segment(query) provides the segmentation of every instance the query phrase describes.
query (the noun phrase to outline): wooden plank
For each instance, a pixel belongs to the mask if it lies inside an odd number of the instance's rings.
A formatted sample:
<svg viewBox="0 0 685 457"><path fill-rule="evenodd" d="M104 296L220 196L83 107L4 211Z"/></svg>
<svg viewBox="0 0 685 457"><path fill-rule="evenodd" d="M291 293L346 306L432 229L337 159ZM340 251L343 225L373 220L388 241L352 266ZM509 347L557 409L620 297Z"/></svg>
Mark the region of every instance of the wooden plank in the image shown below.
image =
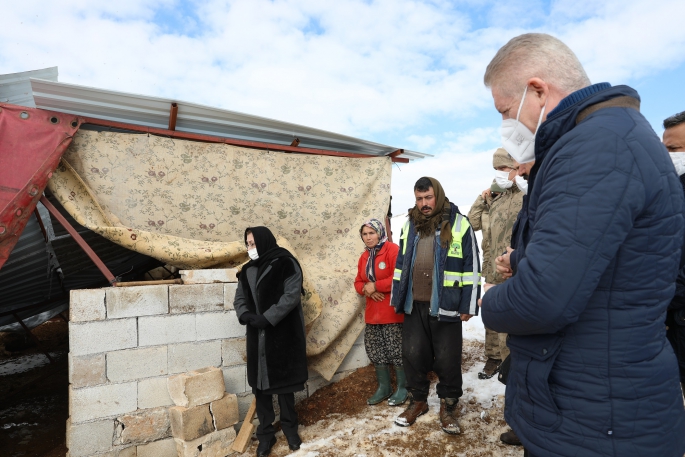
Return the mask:
<svg viewBox="0 0 685 457"><path fill-rule="evenodd" d="M168 285L177 284L183 284L182 279L175 279L171 280L160 280L140 281L118 282L113 284L116 287L129 287L140 286L159 285L170 284Z"/></svg>
<svg viewBox="0 0 685 457"><path fill-rule="evenodd" d="M256 428L252 422L256 412L256 399L253 398L252 402L247 412L240 430L231 448L234 451L241 453L245 452L249 444L250 439L255 429Z"/></svg>

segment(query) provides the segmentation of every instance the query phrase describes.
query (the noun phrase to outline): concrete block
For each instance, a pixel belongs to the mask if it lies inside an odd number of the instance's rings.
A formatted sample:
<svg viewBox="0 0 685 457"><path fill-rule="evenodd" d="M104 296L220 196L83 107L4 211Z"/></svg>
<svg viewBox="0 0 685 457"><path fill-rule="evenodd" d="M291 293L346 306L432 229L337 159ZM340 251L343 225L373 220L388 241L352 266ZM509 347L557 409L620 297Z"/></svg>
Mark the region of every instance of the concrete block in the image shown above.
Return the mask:
<svg viewBox="0 0 685 457"><path fill-rule="evenodd" d="M180 439L174 438L177 449L177 453L179 457L224 457L234 452L230 449L236 437L236 433L233 426L219 431L216 431L192 441L185 441Z"/></svg>
<svg viewBox="0 0 685 457"><path fill-rule="evenodd" d="M136 457L136 446L113 446L112 449L107 452L90 456L93 457ZM67 457L70 455L67 453Z"/></svg>
<svg viewBox="0 0 685 457"><path fill-rule="evenodd" d="M169 312L168 286L164 285L152 285L148 286L128 287L120 287L108 288L106 291L106 298L107 318L110 319L165 314Z"/></svg>
<svg viewBox="0 0 685 457"><path fill-rule="evenodd" d="M114 421L108 420L78 424L72 424L71 420L67 420L66 439L66 443L70 456L75 457L87 456L92 454L109 450L112 446L112 440L114 428Z"/></svg>
<svg viewBox="0 0 685 457"><path fill-rule="evenodd" d="M231 366L241 364L245 364L247 360L246 351L246 342L245 338L237 338L233 339L227 339L222 341L222 366Z"/></svg>
<svg viewBox="0 0 685 457"><path fill-rule="evenodd" d="M240 337L244 337L246 333L245 326L242 326L237 319L235 311L224 311L217 313L204 313L196 314L196 332L198 341Z"/></svg>
<svg viewBox="0 0 685 457"><path fill-rule="evenodd" d="M170 437L170 422L168 409L163 407L154 409L142 410L135 413L120 416L116 419L115 424L114 444L143 444Z"/></svg>
<svg viewBox="0 0 685 457"><path fill-rule="evenodd" d="M191 285L174 285L169 287L169 305L170 313L193 313L215 311L223 310L224 302L223 284L195 284Z"/></svg>
<svg viewBox="0 0 685 457"><path fill-rule="evenodd" d="M70 353L77 356L132 348L137 346L137 325L135 317L127 319L121 319L89 322L83 323L73 323L69 325L69 341Z"/></svg>
<svg viewBox="0 0 685 457"><path fill-rule="evenodd" d="M173 437L161 440L143 445L137 446L137 457L178 457L176 446Z"/></svg>
<svg viewBox="0 0 685 457"><path fill-rule="evenodd" d="M137 382L129 382L131 383L113 384L77 389L70 387L69 392L69 409L72 423L75 424L111 416L115 416L135 411L137 408Z"/></svg>
<svg viewBox="0 0 685 457"><path fill-rule="evenodd" d="M163 406L168 406L173 405L173 401L169 395L167 387L167 377L160 377L158 378L151 378L140 380L138 382L138 408L141 409L153 408Z"/></svg>
<svg viewBox="0 0 685 457"><path fill-rule="evenodd" d="M80 290L70 290L69 313L69 318L70 322L81 322L103 320L106 318L105 303L105 289L84 289Z"/></svg>
<svg viewBox="0 0 685 457"><path fill-rule="evenodd" d="M211 415L212 415L215 430L221 430L230 426L237 424L239 420L239 410L237 398L236 394L230 394L226 393L221 399L211 402L209 406Z"/></svg>
<svg viewBox="0 0 685 457"><path fill-rule="evenodd" d="M75 388L88 387L107 383L106 372L105 353L91 355L81 356L74 356L69 354L68 358L69 366L69 383Z"/></svg>
<svg viewBox="0 0 685 457"><path fill-rule="evenodd" d="M231 284L224 284L224 310L234 310L234 301L237 288L236 282Z"/></svg>
<svg viewBox="0 0 685 457"><path fill-rule="evenodd" d="M177 406L169 408L171 420L172 433L173 437L187 441L192 441L214 431L214 425L208 404L188 408Z"/></svg>
<svg viewBox="0 0 685 457"><path fill-rule="evenodd" d="M254 399L254 395L250 392L245 393L237 395L237 399L239 411L239 421L243 421L245 417L253 399Z"/></svg>
<svg viewBox="0 0 685 457"><path fill-rule="evenodd" d="M233 393L241 393L247 391L246 372L246 365L238 365L224 368L222 367L226 392Z"/></svg>
<svg viewBox="0 0 685 457"><path fill-rule="evenodd" d="M191 314L184 315L139 317L138 321L139 341L139 346L163 345L195 341L196 337L195 315Z"/></svg>
<svg viewBox="0 0 685 457"><path fill-rule="evenodd" d="M160 346L158 347L131 349L107 353L107 377L110 382L117 382L133 380L163 375L167 374L167 346Z"/></svg>
<svg viewBox="0 0 685 457"><path fill-rule="evenodd" d="M358 345L354 344L347 356L343 360L337 371L338 372L346 371L360 368L369 365L370 361L366 353L365 347L362 345Z"/></svg>
<svg viewBox="0 0 685 457"><path fill-rule="evenodd" d="M180 270L180 274L184 284L199 284L222 283L237 283L237 279L236 275L238 270L234 268L228 269L214 269L192 270Z"/></svg>
<svg viewBox="0 0 685 457"><path fill-rule="evenodd" d="M169 374L174 374L186 372L203 368L210 366L221 366L221 340L215 340L198 343L187 343L168 345L168 368Z"/></svg>
<svg viewBox="0 0 685 457"><path fill-rule="evenodd" d="M187 408L209 403L222 398L224 394L225 390L223 375L221 370L213 366L169 377L167 385L169 394L176 405Z"/></svg>

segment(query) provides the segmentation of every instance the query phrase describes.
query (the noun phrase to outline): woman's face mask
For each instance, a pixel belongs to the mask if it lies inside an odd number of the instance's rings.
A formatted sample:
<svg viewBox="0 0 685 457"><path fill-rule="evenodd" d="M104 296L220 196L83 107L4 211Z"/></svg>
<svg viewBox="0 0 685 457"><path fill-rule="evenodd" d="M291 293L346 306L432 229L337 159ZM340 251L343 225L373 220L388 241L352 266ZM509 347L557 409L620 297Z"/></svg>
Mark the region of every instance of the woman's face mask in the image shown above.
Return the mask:
<svg viewBox="0 0 685 457"><path fill-rule="evenodd" d="M502 147L520 164L527 163L535 160L535 152L534 147L535 139L535 135L542 121L546 106L546 102L541 111L535 132L531 132L519 119L527 91L528 86L526 86L517 112L516 119L506 119L502 121L501 130Z"/></svg>
<svg viewBox="0 0 685 457"><path fill-rule="evenodd" d="M513 181L509 181L509 176L510 172L506 171L496 170L495 173L495 180L498 186L503 189L508 189L512 187Z"/></svg>
<svg viewBox="0 0 685 457"><path fill-rule="evenodd" d="M257 248L255 246L255 248L247 250L248 256L249 256L251 260L256 260L260 257L259 256L257 252Z"/></svg>

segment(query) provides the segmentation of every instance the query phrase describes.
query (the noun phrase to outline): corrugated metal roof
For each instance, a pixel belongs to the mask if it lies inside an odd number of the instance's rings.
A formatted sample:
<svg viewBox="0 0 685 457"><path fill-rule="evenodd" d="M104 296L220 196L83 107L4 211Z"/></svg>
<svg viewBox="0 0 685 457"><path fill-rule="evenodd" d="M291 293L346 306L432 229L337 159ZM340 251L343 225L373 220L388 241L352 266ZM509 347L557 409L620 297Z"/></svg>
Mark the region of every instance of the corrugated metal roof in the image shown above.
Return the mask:
<svg viewBox="0 0 685 457"><path fill-rule="evenodd" d="M30 78L36 78L56 82L58 79L58 67L51 67L49 68L25 72L0 75L0 102L4 102L29 107L35 107Z"/></svg>
<svg viewBox="0 0 685 457"><path fill-rule="evenodd" d="M179 104L176 126L177 131L225 137L283 145L290 145L294 138L299 138L301 147L382 156L393 152L399 148L322 130L232 111L171 99L133 94L64 83L56 82L56 77L47 79L39 75L30 75L28 71L25 78L30 86L31 100L17 104L101 119L164 129L168 128L171 102ZM12 87L7 87L0 76L0 99L12 97ZM405 149L403 158L418 159L429 155Z"/></svg>

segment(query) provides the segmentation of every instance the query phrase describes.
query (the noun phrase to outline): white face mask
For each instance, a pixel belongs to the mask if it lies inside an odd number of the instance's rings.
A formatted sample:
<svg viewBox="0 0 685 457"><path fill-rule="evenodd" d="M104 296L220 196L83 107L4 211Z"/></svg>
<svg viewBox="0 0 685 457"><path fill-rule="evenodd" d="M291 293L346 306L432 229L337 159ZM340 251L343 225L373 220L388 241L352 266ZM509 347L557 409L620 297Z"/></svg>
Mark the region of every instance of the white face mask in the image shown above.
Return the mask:
<svg viewBox="0 0 685 457"><path fill-rule="evenodd" d="M534 147L535 139L535 135L542 121L546 106L543 106L535 132L531 132L526 126L519 121L520 112L527 93L527 87L526 85L515 120L510 118L502 121L501 128L502 147L519 163L527 163L535 160L535 151Z"/></svg>
<svg viewBox="0 0 685 457"><path fill-rule="evenodd" d="M495 170L495 180L498 186L503 189L507 189L512 188L513 182L509 180L509 172L505 171Z"/></svg>
<svg viewBox="0 0 685 457"><path fill-rule="evenodd" d="M257 252L257 248L255 246L255 248L247 250L248 256L249 256L251 260L256 260L260 257L259 256Z"/></svg>
<svg viewBox="0 0 685 457"><path fill-rule="evenodd" d="M518 188L522 191L524 195L527 195L528 191L528 181L526 180L522 177L517 175L515 178L515 181Z"/></svg>
<svg viewBox="0 0 685 457"><path fill-rule="evenodd" d="M677 172L678 176L685 174L685 151L681 152L670 152L669 154L672 160Z"/></svg>

